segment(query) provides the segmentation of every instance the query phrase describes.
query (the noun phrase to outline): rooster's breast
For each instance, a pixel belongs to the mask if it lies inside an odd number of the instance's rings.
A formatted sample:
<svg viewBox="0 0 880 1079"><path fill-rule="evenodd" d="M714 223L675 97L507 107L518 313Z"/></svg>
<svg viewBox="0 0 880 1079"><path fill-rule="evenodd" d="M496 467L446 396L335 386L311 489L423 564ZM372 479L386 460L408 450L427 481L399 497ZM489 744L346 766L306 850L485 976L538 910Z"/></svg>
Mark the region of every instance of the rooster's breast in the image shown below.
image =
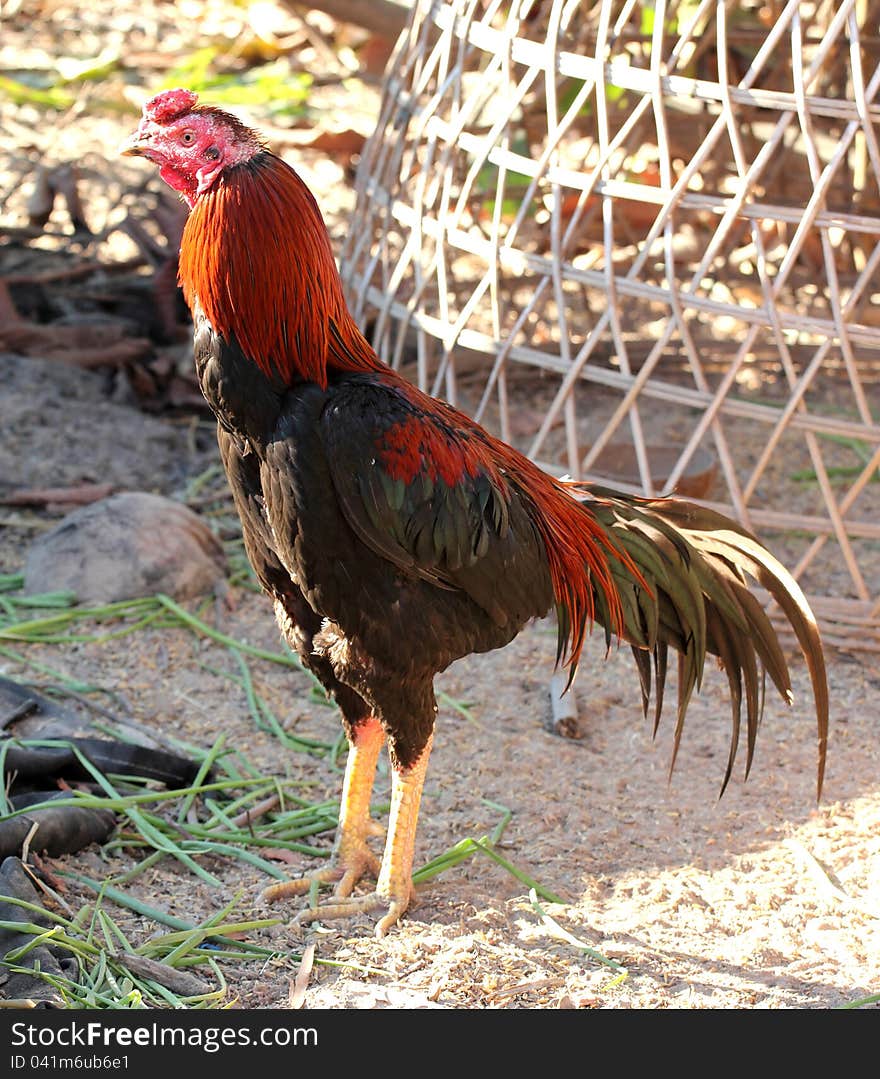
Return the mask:
<svg viewBox="0 0 880 1079"><path fill-rule="evenodd" d="M242 350L234 339L228 340L214 330L207 318L196 303L193 313L195 326L194 339L194 360L201 390L207 402L223 427L250 441L264 439L277 423L284 386L280 380L268 378Z"/></svg>

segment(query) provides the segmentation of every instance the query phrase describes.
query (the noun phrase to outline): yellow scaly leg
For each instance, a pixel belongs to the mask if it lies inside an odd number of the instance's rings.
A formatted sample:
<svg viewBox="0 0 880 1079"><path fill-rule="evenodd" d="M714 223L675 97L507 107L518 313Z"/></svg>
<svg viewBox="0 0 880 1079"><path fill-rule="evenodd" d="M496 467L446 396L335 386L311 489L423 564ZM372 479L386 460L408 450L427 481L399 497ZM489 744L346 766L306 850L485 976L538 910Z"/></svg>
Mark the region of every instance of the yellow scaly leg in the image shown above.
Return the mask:
<svg viewBox="0 0 880 1079"><path fill-rule="evenodd" d="M376 875L380 868L379 858L367 846L367 836L383 833L381 826L370 818L370 804L378 756L386 737L378 719L370 718L354 728L347 761L341 800L339 822L330 865L298 878L269 886L263 892L263 898L273 901L308 893L314 883L335 883L334 894L340 897L348 896L364 874Z"/></svg>
<svg viewBox="0 0 880 1079"><path fill-rule="evenodd" d="M295 920L302 924L317 920L327 920L380 910L386 911L375 926L376 936L384 936L388 929L398 922L409 906L412 896L412 872L419 807L432 744L432 737L415 764L403 771L393 770L392 790L387 839L375 892L368 895L328 901L302 912Z"/></svg>

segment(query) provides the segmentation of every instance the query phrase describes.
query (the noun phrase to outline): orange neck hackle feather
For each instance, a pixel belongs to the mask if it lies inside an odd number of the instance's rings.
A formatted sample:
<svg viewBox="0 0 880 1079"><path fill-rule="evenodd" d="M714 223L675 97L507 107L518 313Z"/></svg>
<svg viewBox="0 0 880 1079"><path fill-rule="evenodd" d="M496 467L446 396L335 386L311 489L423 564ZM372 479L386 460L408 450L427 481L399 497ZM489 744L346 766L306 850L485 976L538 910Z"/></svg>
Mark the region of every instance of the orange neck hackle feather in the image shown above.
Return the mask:
<svg viewBox="0 0 880 1079"><path fill-rule="evenodd" d="M326 387L328 367L366 371L380 364L369 348L352 348L343 365L333 361L340 349L334 334L341 334L343 348L353 336L348 324L352 321L344 301L341 283L326 228L314 198L297 174L275 155L264 152L226 174L196 202L185 227L180 248L179 277L189 308L199 305L216 332L238 344L268 378L290 383L300 378Z"/></svg>
<svg viewBox="0 0 880 1079"><path fill-rule="evenodd" d="M512 482L534 506L534 520L544 541L557 606L564 612L568 628L562 659L574 671L596 613L594 590L602 592L609 615L609 631L619 636L624 631L624 615L608 559L611 555L641 581L636 565L564 486L511 447L489 435L473 421L417 389L382 362L360 332L347 308L329 237L317 203L296 172L266 150L242 166L232 169L195 203L182 236L179 266L180 281L190 309L201 308L214 330L237 344L268 378L290 384L300 379L327 387L329 371L373 371L396 384L417 408L413 424L385 446L387 467L408 480L430 458L444 482L455 483L482 466L503 491ZM442 447L430 441L431 424L418 431L419 411L452 425L464 436Z"/></svg>

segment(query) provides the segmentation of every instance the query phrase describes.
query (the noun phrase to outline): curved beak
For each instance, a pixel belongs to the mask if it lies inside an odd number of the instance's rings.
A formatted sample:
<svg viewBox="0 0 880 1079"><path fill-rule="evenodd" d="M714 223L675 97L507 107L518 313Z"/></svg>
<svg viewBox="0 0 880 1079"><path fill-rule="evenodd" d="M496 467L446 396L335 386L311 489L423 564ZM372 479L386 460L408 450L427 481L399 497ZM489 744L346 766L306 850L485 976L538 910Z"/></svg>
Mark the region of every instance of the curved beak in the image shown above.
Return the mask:
<svg viewBox="0 0 880 1079"><path fill-rule="evenodd" d="M118 148L118 153L123 156L145 156L145 147L141 131L136 131L122 142Z"/></svg>

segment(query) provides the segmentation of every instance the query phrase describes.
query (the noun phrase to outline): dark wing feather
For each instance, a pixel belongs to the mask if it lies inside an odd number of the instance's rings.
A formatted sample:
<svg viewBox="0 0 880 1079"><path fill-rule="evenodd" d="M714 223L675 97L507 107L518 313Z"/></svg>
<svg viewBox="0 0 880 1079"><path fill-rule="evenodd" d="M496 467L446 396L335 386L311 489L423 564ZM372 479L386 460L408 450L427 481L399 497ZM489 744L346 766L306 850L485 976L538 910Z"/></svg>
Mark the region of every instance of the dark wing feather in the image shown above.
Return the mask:
<svg viewBox="0 0 880 1079"><path fill-rule="evenodd" d="M488 456L481 462L477 454L489 450L472 442L471 432L457 431L444 421L444 417L416 409L395 384L386 385L377 380L352 378L330 389L319 432L337 499L348 524L361 541L403 573L426 580L438 587L463 590L501 626L545 614L554 602L542 539L529 513L528 502L514 486L497 477ZM397 432L404 429L413 433L404 477L395 474L390 446L399 453ZM420 429L427 447L443 444L444 466L441 470L418 441ZM458 476L449 475L459 462Z"/></svg>
<svg viewBox="0 0 880 1079"><path fill-rule="evenodd" d="M222 426L218 424L218 441L221 457L242 527L243 538L247 556L262 587L272 596L282 597L290 593L293 587L290 575L275 551L271 532L263 511L263 495L260 474L260 461L253 452L246 452L239 439Z"/></svg>

